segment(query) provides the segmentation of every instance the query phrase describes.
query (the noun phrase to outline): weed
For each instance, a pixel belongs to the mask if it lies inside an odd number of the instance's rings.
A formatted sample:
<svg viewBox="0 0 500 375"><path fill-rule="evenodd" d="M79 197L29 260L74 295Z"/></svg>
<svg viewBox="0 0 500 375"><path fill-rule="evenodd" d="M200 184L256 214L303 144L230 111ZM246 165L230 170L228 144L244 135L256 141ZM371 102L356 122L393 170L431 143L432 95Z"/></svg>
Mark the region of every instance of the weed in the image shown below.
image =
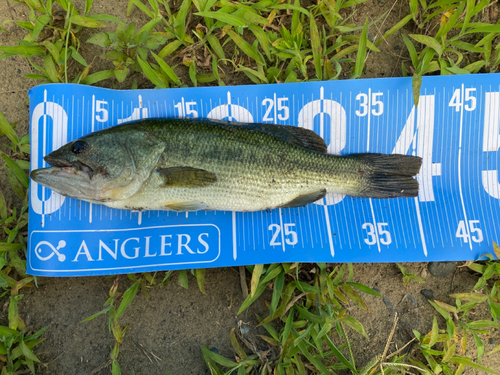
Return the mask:
<svg viewBox="0 0 500 375"><path fill-rule="evenodd" d="M48 327L42 329L34 334L29 334L23 319L19 316L18 305L23 296L20 292L22 288L31 287L34 277L26 275L26 264L25 255L27 239L25 229L28 222L28 203L26 191L28 187L28 177L25 171L29 169L29 162L25 160L30 151L28 135L20 139L14 129L15 124L10 124L0 112L0 134L5 135L10 141L11 145L4 145L10 154L0 151L0 156L6 163L1 167L6 169L9 183L12 189L23 201L23 207L18 211L17 207L9 208L4 195L0 193L0 225L3 230L0 241L0 285L3 290L2 296L9 296L8 303L8 327L0 326L0 360L3 364L1 375L13 374L25 365L34 373L34 362L40 362L31 349L43 340L38 339Z"/></svg>
<svg viewBox="0 0 500 375"><path fill-rule="evenodd" d="M115 66L114 75L118 82L123 82L130 72L130 67L139 72L144 71L148 77L151 76L154 80L157 76L149 71L150 67L146 62L149 50L155 50L167 40L166 36L160 33L151 33L151 29L154 25L149 23L136 33L134 23L132 23L128 26L121 22L117 28L115 33L99 33L86 41L112 50L102 55L101 57L112 61ZM157 87L166 88L167 84L157 80L155 83ZM93 80L91 75L82 81L82 83L91 84Z"/></svg>
<svg viewBox="0 0 500 375"><path fill-rule="evenodd" d="M411 16L417 24L419 30L426 30L426 34L409 34L412 39L424 47L418 53L414 43L403 33L403 39L410 55L412 65L409 70L413 73L414 99L417 105L421 82L421 76L438 72L442 75L476 73L481 72L498 72L500 61L500 25L480 22L484 10L490 5L490 1L484 0L479 2L458 0L446 1L427 1L410 0ZM437 23L439 26L437 32L431 33ZM403 72L407 70L403 62Z"/></svg>
<svg viewBox="0 0 500 375"><path fill-rule="evenodd" d="M48 327L43 328L34 334L26 335L26 328L23 321L18 314L18 301L22 299L24 295L14 295L10 297L9 310L9 327L0 326L0 360L2 363L1 375L12 375L18 372L23 366L27 366L34 375L35 371L35 363L39 363L40 361L31 349L44 340L39 338Z"/></svg>
<svg viewBox="0 0 500 375"><path fill-rule="evenodd" d="M329 269L326 264L319 264L311 267L296 263L288 264L259 265L252 267L252 277L249 295L240 308L239 313L243 312L268 288L274 290L269 305L269 316L259 320L270 336L260 336L270 348L266 351L258 351L253 342L246 339L241 326L238 333L240 339L253 354L248 356L240 345L233 330L230 334L231 341L237 355L235 363L203 347L203 358L214 375L220 373L217 364L242 374L254 371L263 374L284 373L305 373L305 368L312 368L322 373L337 369L349 369L357 374L355 363L346 327L349 327L365 337L366 335L363 325L348 313L347 306L353 304L368 311L366 303L356 290L376 296L381 295L365 285L352 282L354 271L351 264ZM330 336L336 332L341 342L346 342L338 347ZM282 327L278 330L269 323L277 319ZM349 352L346 357L341 350Z"/></svg>
<svg viewBox="0 0 500 375"><path fill-rule="evenodd" d="M406 288L408 288L408 287L410 280L414 280L420 283L425 283L425 281L421 278L415 275L410 272L404 267L401 264L397 263L396 264L400 270L403 276L403 283Z"/></svg>
<svg viewBox="0 0 500 375"><path fill-rule="evenodd" d="M83 320L82 322L87 322L103 314L108 313L109 329L113 334L116 341L111 352L111 357L108 363L103 367L110 365L112 366L112 374L115 375L121 374L120 366L118 361L118 357L120 352L120 347L123 342L125 334L128 328L128 325L122 329L120 324L119 319L123 314L134 298L142 281L143 280L135 280L133 284L124 292L121 301L118 306L118 308L115 307L118 301L117 293L119 277L118 275L109 292L109 299L104 303L105 308L99 312ZM129 278L134 278L132 274Z"/></svg>
<svg viewBox="0 0 500 375"><path fill-rule="evenodd" d="M467 366L488 373L498 374L498 372L474 361L465 355L467 350L469 336L473 337L477 352L477 360L480 361L484 353L484 344L480 336L489 333L488 329L500 328L500 282L498 278L500 274L500 264L492 260L494 256L490 254L484 254L489 260L484 263L472 262L466 262L469 268L481 275L471 292L465 293L451 294L455 299L455 306L438 301L428 301L444 319L446 323L446 329L440 329L436 317L434 317L432 329L426 336L422 336L418 331L413 331L419 342L419 348L427 363L427 365L417 359L409 359L413 364L425 369L429 373L461 374ZM491 315L491 320L473 320L472 312L482 305L486 304ZM493 244L496 256L500 256L500 249L497 245ZM491 351L489 355L500 351L500 345Z"/></svg>
<svg viewBox="0 0 500 375"><path fill-rule="evenodd" d="M350 21L356 5L365 0L319 0L305 9L298 0L281 1L231 2L220 0L184 0L176 7L164 0L149 0L147 6L139 0L129 0L127 10L129 14L135 7L150 19L141 29L110 15L90 14L93 0L86 0L82 13L68 0L17 0L29 10L28 20L4 21L0 27L0 33L12 22L27 31L27 35L14 46L0 46L0 59L16 55L26 58L38 73L25 75L42 83L63 82L94 84L109 78L123 83L134 71L141 73L157 88L182 87L216 82L223 86L229 71L242 73L255 84L338 79L342 72L348 71L351 78L361 78L369 51L377 52L379 43L411 22L417 25L417 33L403 37L411 59L411 66L403 65L403 72L413 74L414 93L417 100L423 74L459 74L497 71L500 64L499 26L480 19L492 1L439 1L409 0L411 13L406 15L374 43L368 38L370 27L379 20L356 25ZM236 354L233 361L202 347L202 356L213 374L222 374L219 365L242 374L253 372L282 374L331 371L347 369L355 374L404 373L411 368L422 373L461 374L467 366L487 373L493 371L465 357L468 335L473 337L480 361L485 351L481 335L498 325L500 305L499 265L491 260L484 263L468 263L469 268L481 275L472 293L453 294L456 307L433 300L432 305L445 320L446 328L441 330L435 317L431 332L424 336L414 331L423 360L410 357L411 365L397 352L387 356L388 347L362 369L357 368L348 334L349 328L365 336L364 326L347 312L352 305L368 311L368 306L359 292L380 296L377 292L353 281L353 265L338 266L291 264L255 265L247 268L252 274L250 292L240 308L240 314L267 290L272 290L268 316L260 318L260 323L268 333L262 337L269 350L263 354L245 336L243 327L230 331L230 338ZM23 201L22 209L9 208L4 196L0 195L0 224L5 232L0 242L0 282L5 296L9 294L9 327L0 327L0 360L5 363L1 375L16 372L25 364L33 373L37 359L32 352L45 328L33 335L26 335L24 323L18 313L19 291L36 281L26 275L25 252L26 237L29 137L18 137L13 127L0 113L0 130L11 142L1 154L11 188ZM121 328L119 320L140 289L147 295L147 289L166 284L173 272L169 270L161 282L156 282L156 274L129 275L133 282L121 298L117 295L118 277L112 287L103 310L87 319L108 313L109 327L115 338L110 360L113 374L120 374L119 353L128 327ZM95 71L80 53L82 43L89 43L108 49L101 57L113 63L114 69ZM84 28L97 29L104 26L104 22L116 22L115 32L97 33L85 42L79 39ZM486 306L491 315L491 320L472 321L469 311ZM412 280L421 282L419 278L399 265L405 286ZM191 270L204 294L205 270ZM188 271L178 271L178 284L188 288ZM500 352L499 345L488 354Z"/></svg>
<svg viewBox="0 0 500 375"><path fill-rule="evenodd" d="M106 14L88 15L92 6L93 0L86 0L84 14L80 14L71 1L63 0L56 0L55 4L53 0L19 0L18 2L27 6L29 10L29 21L14 21L18 25L29 32L22 40L18 40L18 46L0 46L0 59L16 55L27 58L31 66L40 73L24 75L28 78L40 80L44 83L52 83L67 82L79 83L88 75L90 67L79 52L80 46L79 34L83 28L97 28L105 26L101 21L121 22L115 17ZM73 80L68 79L68 67L73 61L85 67L82 71L78 71ZM43 65L36 64L32 58L40 55L43 59Z"/></svg>

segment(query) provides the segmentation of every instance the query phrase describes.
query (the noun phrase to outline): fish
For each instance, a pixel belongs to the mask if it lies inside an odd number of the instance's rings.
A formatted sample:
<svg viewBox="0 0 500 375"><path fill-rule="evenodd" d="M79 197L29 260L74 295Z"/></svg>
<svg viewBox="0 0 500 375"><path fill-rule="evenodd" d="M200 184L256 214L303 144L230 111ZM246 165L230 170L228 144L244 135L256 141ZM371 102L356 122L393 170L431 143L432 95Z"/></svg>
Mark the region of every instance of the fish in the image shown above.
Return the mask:
<svg viewBox="0 0 500 375"><path fill-rule="evenodd" d="M366 153L343 155L328 154L326 142L313 131L295 126L232 122L204 119L162 119L158 118L131 122L94 132L70 142L43 158L51 167L33 170L30 175L32 180L62 195L118 209L190 211L205 210L246 211L259 211L280 208L301 207L319 200L329 193L339 193L355 197L376 198L417 197L419 185L415 176L420 170L422 159L416 156L394 154Z"/></svg>

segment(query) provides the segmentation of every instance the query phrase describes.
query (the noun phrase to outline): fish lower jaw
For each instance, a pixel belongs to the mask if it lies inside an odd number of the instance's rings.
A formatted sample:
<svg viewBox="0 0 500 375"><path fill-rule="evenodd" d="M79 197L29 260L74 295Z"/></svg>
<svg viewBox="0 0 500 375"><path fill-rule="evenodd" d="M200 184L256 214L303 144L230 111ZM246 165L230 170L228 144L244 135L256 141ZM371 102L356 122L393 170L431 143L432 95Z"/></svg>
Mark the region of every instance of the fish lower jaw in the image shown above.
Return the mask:
<svg viewBox="0 0 500 375"><path fill-rule="evenodd" d="M69 167L52 167L44 169L43 172L45 174L62 176L60 175L71 175L80 176L86 178L86 179L90 179L89 173L73 166Z"/></svg>

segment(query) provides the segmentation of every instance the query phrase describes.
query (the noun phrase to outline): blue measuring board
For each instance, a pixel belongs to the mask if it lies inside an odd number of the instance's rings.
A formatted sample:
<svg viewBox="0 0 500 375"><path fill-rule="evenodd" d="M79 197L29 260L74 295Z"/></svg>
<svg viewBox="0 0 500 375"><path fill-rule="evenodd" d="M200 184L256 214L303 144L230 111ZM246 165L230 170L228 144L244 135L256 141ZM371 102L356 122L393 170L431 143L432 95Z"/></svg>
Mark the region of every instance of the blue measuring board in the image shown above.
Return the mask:
<svg viewBox="0 0 500 375"><path fill-rule="evenodd" d="M31 180L28 249L28 273L35 275L58 276L94 275L283 262L388 262L472 260L485 253L492 253L492 241L500 241L500 74L423 77L419 106L414 108L411 78L399 78L222 87L119 91L72 84L54 84L38 86L30 91L31 145L31 169L48 167L42 158L53 150L88 133L133 120L160 117L197 117L237 121L295 125L314 130L326 140L329 153L345 154L371 152L417 155L424 159L419 176L420 192L418 197L380 200L355 198L334 194L306 207L247 213L215 211L184 212L154 211L136 212L113 209L61 196Z"/></svg>

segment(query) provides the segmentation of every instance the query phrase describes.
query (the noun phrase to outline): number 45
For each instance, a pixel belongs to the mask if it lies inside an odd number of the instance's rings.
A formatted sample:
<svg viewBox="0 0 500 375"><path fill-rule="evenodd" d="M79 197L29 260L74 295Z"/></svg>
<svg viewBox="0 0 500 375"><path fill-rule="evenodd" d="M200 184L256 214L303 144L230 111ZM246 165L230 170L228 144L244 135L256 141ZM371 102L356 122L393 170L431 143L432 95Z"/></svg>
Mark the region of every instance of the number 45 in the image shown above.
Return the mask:
<svg viewBox="0 0 500 375"><path fill-rule="evenodd" d="M462 238L464 243L468 243L470 237L473 242L479 243L483 241L483 234L481 229L475 226L480 223L479 220L469 220L469 231L468 231L464 220L460 220L456 233L456 238ZM474 233L476 235L470 235Z"/></svg>
<svg viewBox="0 0 500 375"><path fill-rule="evenodd" d="M460 89L455 90L449 104L450 107L455 107L455 112L459 112L462 106L465 104L464 109L467 111L473 111L476 107L476 101L477 103L476 97L472 94L476 92L476 88L466 88L464 94L463 103L462 100L462 90ZM469 102L466 104L464 103Z"/></svg>

